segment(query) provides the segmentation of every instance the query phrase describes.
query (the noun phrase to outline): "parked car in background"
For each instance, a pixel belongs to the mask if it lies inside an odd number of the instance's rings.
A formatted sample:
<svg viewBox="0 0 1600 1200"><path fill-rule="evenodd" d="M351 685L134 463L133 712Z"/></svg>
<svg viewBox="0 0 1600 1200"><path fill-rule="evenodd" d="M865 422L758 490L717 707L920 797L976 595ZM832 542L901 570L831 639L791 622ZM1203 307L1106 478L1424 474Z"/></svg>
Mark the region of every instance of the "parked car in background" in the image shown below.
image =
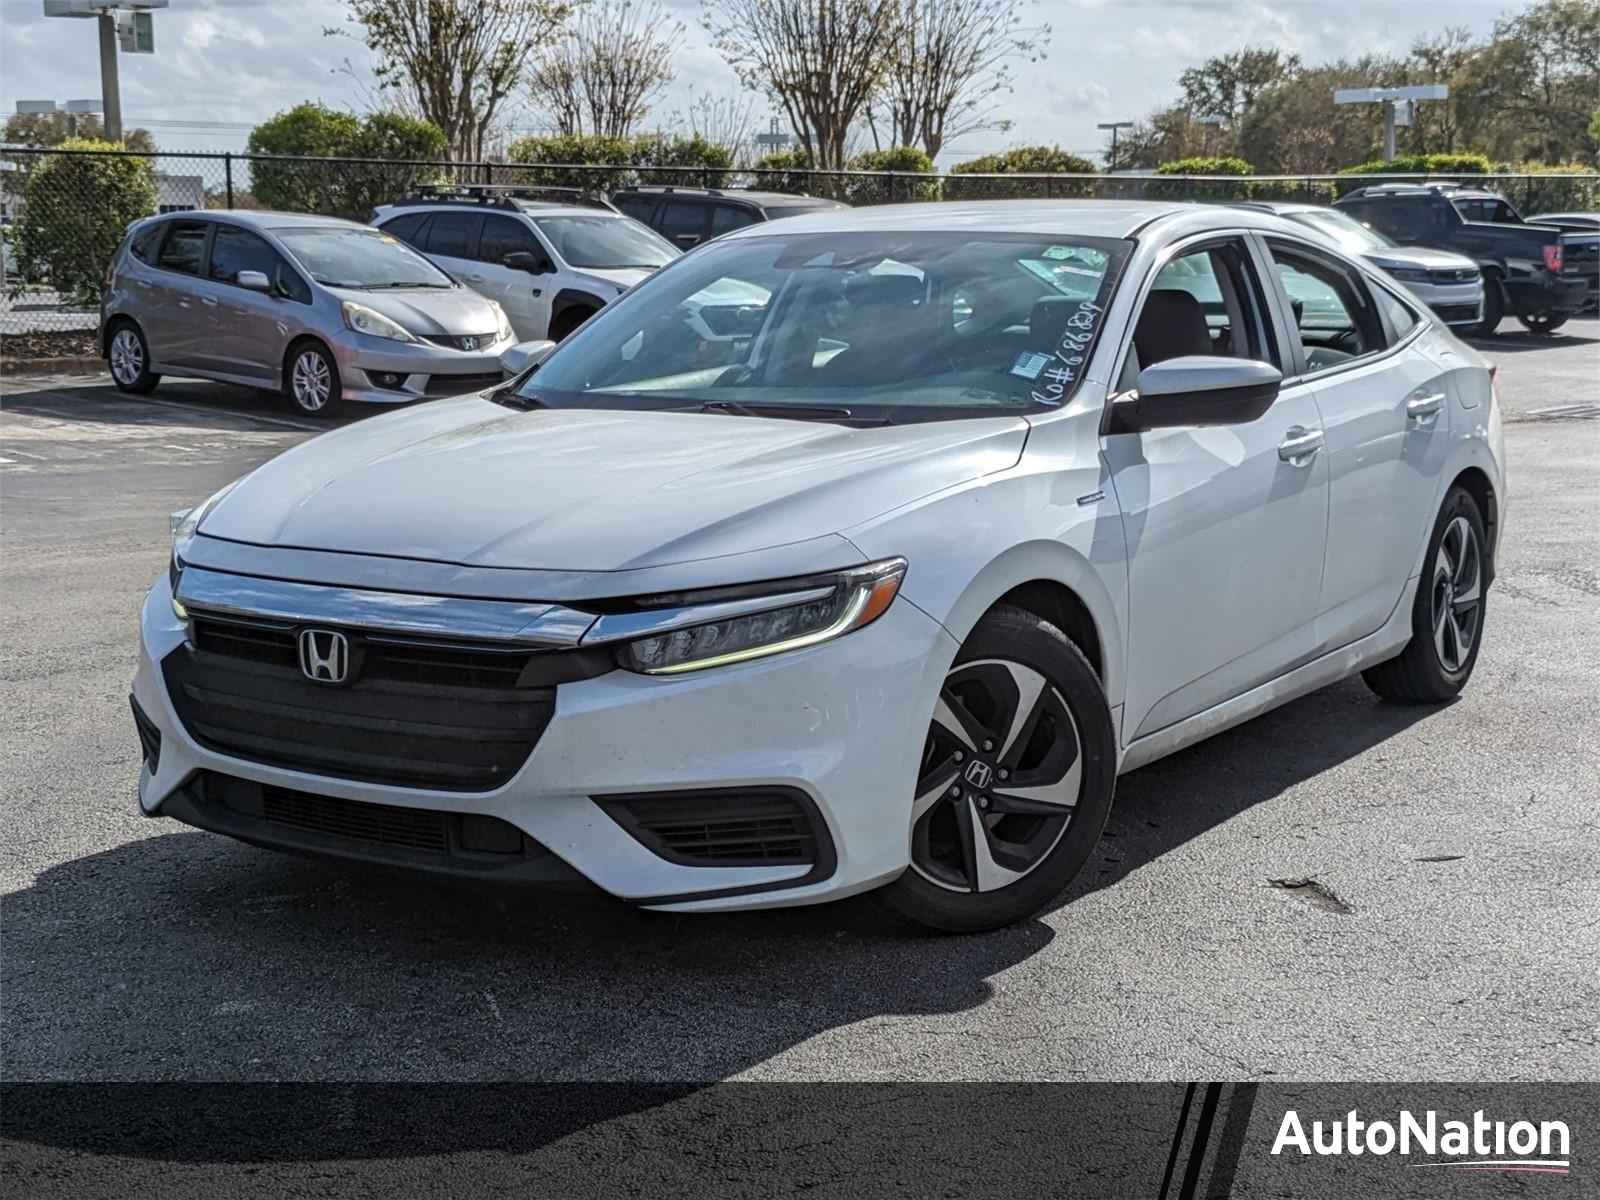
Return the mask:
<svg viewBox="0 0 1600 1200"><path fill-rule="evenodd" d="M337 218L265 211L230 210L213 213L180 212L135 222L115 254L101 305L101 345L116 386L127 392L150 392L163 375L195 376L279 390L304 414L323 417L344 401L394 403L471 391L500 381L499 354L515 340L502 307L456 282L403 242L372 228Z"/></svg>
<svg viewBox="0 0 1600 1200"><path fill-rule="evenodd" d="M439 266L475 290L497 301L506 310L518 340L561 340L616 297L681 253L669 242L602 202L577 203L546 198L552 194L582 201L582 193L566 189L472 186L456 189L422 188L416 195L375 210L372 224L411 244Z"/></svg>
<svg viewBox="0 0 1600 1200"><path fill-rule="evenodd" d="M1552 226L1561 230L1564 249L1564 269L1567 273L1581 275L1587 279L1589 307L1600 305L1600 212L1560 212L1540 214L1526 218L1529 224Z"/></svg>
<svg viewBox="0 0 1600 1200"><path fill-rule="evenodd" d="M1319 233L1348 254L1358 255L1406 286L1446 324L1461 333L1475 329L1482 323L1484 291L1481 273L1472 259L1453 252L1424 247L1403 247L1346 213L1326 206L1281 202L1251 202L1234 206L1273 212Z"/></svg>
<svg viewBox="0 0 1600 1200"><path fill-rule="evenodd" d="M647 185L621 189L611 194L611 202L622 212L646 224L686 251L707 240L749 225L806 214L849 208L840 201L794 194L736 189L719 189Z"/></svg>
<svg viewBox="0 0 1600 1200"><path fill-rule="evenodd" d="M1529 330L1540 334L1554 331L1587 303L1588 283L1579 272L1566 270L1561 232L1552 227L1526 224L1505 198L1492 191L1442 184L1384 184L1360 188L1337 200L1334 206L1405 246L1429 246L1458 252L1474 260L1482 271L1485 294L1483 319L1474 332L1483 337L1494 333L1505 315L1512 314Z"/></svg>
<svg viewBox="0 0 1600 1200"><path fill-rule="evenodd" d="M1267 214L1179 204L1017 201L870 207L753 226L699 248L644 282L505 389L373 420L296 448L183 514L143 608L133 713L143 752L140 810L270 847L403 865L456 877L597 888L636 905L678 912L790 906L866 893L889 920L941 931L980 931L1024 919L1055 901L1095 852L1118 776L1357 671L1387 701L1440 704L1466 687L1483 639L1503 504L1501 422L1489 368L1389 279L1303 227ZM1475 729L1460 711L1434 719L1444 743ZM1292 296L1316 297L1298 321Z"/></svg>

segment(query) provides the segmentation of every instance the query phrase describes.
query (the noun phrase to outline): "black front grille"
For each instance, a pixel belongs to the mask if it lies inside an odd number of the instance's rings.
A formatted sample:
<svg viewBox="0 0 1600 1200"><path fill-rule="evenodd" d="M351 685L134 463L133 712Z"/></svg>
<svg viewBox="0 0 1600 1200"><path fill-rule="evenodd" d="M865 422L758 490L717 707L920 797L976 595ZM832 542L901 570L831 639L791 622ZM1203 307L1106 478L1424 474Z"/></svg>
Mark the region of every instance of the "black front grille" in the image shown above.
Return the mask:
<svg viewBox="0 0 1600 1200"><path fill-rule="evenodd" d="M424 335L426 341L436 345L471 352L480 351L493 344L497 335L492 333L479 335Z"/></svg>
<svg viewBox="0 0 1600 1200"><path fill-rule="evenodd" d="M797 794L786 791L737 791L596 797L596 802L645 846L663 858L686 865L713 866L814 864L820 860L818 822L812 807Z"/></svg>
<svg viewBox="0 0 1600 1200"><path fill-rule="evenodd" d="M1433 310L1439 318L1447 323L1460 323L1479 320L1481 316L1481 311L1478 305L1435 305Z"/></svg>
<svg viewBox="0 0 1600 1200"><path fill-rule="evenodd" d="M1470 283L1480 278L1480 272L1475 268L1430 269L1427 273L1428 281L1435 284L1453 284Z"/></svg>
<svg viewBox="0 0 1600 1200"><path fill-rule="evenodd" d="M175 710L189 733L205 747L234 757L341 778L450 790L490 790L509 780L528 757L553 712L554 688L542 679L533 683L532 660L565 657L514 647L460 645L423 639L379 639L350 632L351 681L344 687L309 681L298 666L297 628L238 622L196 613L189 643L168 655L161 664Z"/></svg>
<svg viewBox="0 0 1600 1200"><path fill-rule="evenodd" d="M430 376L424 390L425 395L458 395L497 386L506 379L502 372L493 372L468 374L437 374Z"/></svg>
<svg viewBox="0 0 1600 1200"><path fill-rule="evenodd" d="M435 811L345 800L267 786L261 789L262 817L269 823L380 844L440 853L448 852L447 814Z"/></svg>
<svg viewBox="0 0 1600 1200"><path fill-rule="evenodd" d="M140 743L143 760L153 775L159 768L159 763L161 744L161 734L159 729L149 718L135 699L129 696L137 735Z"/></svg>

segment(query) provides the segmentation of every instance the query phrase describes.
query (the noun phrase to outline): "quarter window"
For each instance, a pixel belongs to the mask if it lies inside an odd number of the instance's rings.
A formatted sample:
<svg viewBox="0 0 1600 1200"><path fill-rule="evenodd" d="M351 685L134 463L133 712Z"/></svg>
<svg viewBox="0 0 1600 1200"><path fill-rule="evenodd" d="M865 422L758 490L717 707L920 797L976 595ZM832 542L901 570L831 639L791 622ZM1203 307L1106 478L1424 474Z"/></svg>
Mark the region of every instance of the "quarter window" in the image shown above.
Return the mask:
<svg viewBox="0 0 1600 1200"><path fill-rule="evenodd" d="M167 235L161 247L156 264L163 269L186 274L199 275L208 227L207 222L193 221L178 221L170 224Z"/></svg>
<svg viewBox="0 0 1600 1200"><path fill-rule="evenodd" d="M649 223L649 218L655 203L654 197L634 195L620 197L615 200L616 207L625 215L645 223Z"/></svg>
<svg viewBox="0 0 1600 1200"><path fill-rule="evenodd" d="M1311 252L1274 244L1270 251L1289 300L1291 321L1302 347L1307 372L1313 373L1334 367L1385 348L1382 328L1368 290L1355 271Z"/></svg>
<svg viewBox="0 0 1600 1200"><path fill-rule="evenodd" d="M470 213L442 212L434 214L427 235L425 250L431 254L466 259L473 259L478 239L478 232L482 217L478 214Z"/></svg>
<svg viewBox="0 0 1600 1200"><path fill-rule="evenodd" d="M1420 322L1420 318L1411 307L1384 288L1376 288L1375 293L1379 307L1383 313L1392 332L1393 341L1397 342L1405 338Z"/></svg>
<svg viewBox="0 0 1600 1200"><path fill-rule="evenodd" d="M715 237L731 231L757 222L757 215L749 210L740 206L720 204L713 207L710 236Z"/></svg>
<svg viewBox="0 0 1600 1200"><path fill-rule="evenodd" d="M157 224L136 234L130 246L129 251L134 258L145 263L150 263L154 256L157 244L160 240L164 228L161 224Z"/></svg>
<svg viewBox="0 0 1600 1200"><path fill-rule="evenodd" d="M413 213L396 218L381 225L381 230L414 246L419 246L422 240L420 236L428 215L423 213Z"/></svg>

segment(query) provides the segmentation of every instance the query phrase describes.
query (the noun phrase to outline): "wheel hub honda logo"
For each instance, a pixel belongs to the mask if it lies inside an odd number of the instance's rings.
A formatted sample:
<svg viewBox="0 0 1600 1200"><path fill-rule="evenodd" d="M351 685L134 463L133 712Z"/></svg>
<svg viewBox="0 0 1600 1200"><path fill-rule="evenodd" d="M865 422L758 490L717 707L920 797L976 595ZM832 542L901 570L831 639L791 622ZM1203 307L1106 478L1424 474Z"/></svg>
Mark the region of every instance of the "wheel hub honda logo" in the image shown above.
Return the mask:
<svg viewBox="0 0 1600 1200"><path fill-rule="evenodd" d="M313 681L337 684L345 683L349 674L350 657L348 640L344 634L333 630L305 629L299 635L299 662L303 674Z"/></svg>
<svg viewBox="0 0 1600 1200"><path fill-rule="evenodd" d="M980 789L986 788L992 780L993 770L988 764L974 759L967 767L965 773L965 779L974 787Z"/></svg>

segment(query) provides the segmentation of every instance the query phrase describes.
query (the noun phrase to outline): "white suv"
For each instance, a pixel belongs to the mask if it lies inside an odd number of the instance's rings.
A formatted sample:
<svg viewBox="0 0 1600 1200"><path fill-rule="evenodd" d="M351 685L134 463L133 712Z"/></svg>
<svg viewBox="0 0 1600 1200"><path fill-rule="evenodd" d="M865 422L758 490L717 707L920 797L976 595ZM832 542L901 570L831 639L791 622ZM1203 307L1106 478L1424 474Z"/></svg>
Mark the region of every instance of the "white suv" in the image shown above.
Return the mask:
<svg viewBox="0 0 1600 1200"><path fill-rule="evenodd" d="M453 192L424 189L415 196L374 210L372 224L414 246L449 274L504 307L519 341L547 339L560 341L606 304L661 266L679 256L680 251L644 225L607 207L590 207L531 199L525 190L478 187Z"/></svg>

